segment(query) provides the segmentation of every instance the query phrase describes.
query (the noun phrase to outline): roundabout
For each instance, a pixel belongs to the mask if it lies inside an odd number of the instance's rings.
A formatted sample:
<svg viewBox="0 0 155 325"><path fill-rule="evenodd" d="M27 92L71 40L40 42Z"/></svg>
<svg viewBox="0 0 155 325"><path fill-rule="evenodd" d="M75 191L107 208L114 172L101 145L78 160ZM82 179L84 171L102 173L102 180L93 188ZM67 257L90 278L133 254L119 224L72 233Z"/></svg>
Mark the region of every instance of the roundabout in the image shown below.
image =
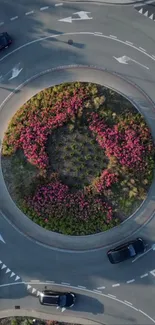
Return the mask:
<svg viewBox="0 0 155 325"><path fill-rule="evenodd" d="M30 221L24 216L23 222L19 224L20 212L11 200L4 183L3 177L1 172L1 196L0 200L1 212L1 229L0 233L6 244L2 243L3 247L1 254L2 265L5 276L0 284L7 284L5 277L10 280L10 272L6 273L4 265L21 278L16 280L24 282L37 281L43 282L52 281L58 284L68 283L75 287L85 287L89 290L105 290L105 294L116 295L117 299L130 302L136 308L142 311L140 318L136 313L132 320L125 309L123 313L127 315L126 320L122 313L122 324L137 323L153 324L154 314L153 300L154 292L154 263L152 246L155 240L154 233L154 190L153 183L146 200L133 217L119 227L115 229L115 233L106 233L104 238L99 234L87 242L82 238L73 240L64 237L62 243L59 236L54 238L53 243L48 235L44 238L39 228L35 225L35 232L31 227ZM87 11L91 11L93 18L91 22L81 22L80 28L76 21L69 32L70 27L62 27L53 19L54 30L62 29L66 35L57 36L61 41L51 42L49 36L44 40L38 41L28 39L28 43L34 42L28 46L24 45L24 39L19 45L19 49L13 48L14 53L9 53L0 58L1 70L1 86L0 90L1 106L1 123L0 136L2 144L3 135L11 115L28 99L42 89L64 81L72 82L76 80L96 82L96 78L100 84L106 79L105 86L109 86L127 97L143 114L154 136L153 126L154 122L154 60L152 51L154 42L153 35L148 39L140 28L140 21L136 31L137 35L139 29L138 47L134 47L135 42L134 27L129 26L129 16L132 12L136 24L137 15L130 9L123 10L127 17L127 21L123 37L118 20L122 23L118 7L115 14L115 34L106 20L106 14L110 13L111 8L105 5L101 16L97 7L87 5ZM147 254L134 262L128 262L114 269L108 262L106 258L106 251L104 247L113 245L117 242L122 242L127 237L138 235L144 237L149 244ZM108 323L115 324L117 315L121 319L122 308L105 303L103 295L100 299L102 307L106 305L105 310L116 308L113 320L110 315L104 317L104 310L96 318L101 324ZM21 294L12 292L13 284L6 293L1 287L1 300L9 302L8 294L13 293L13 298L8 305L8 309L14 308L15 300L22 304L29 296L21 299ZM102 22L104 18L107 24L104 33L108 31L107 38L100 34L92 35L90 31L82 33L82 29L103 31ZM121 58L123 54L147 67L147 69L130 60L125 66L112 57ZM80 311L80 304L78 314L94 321L91 311ZM27 308L38 310L37 301L35 297ZM86 5L76 4L76 10L70 7L69 11L76 11L85 10ZM60 10L64 17L70 16L66 7ZM15 67L20 73L15 77L11 79ZM68 38L71 39L71 34L74 35L73 45L68 44ZM147 22L146 33L151 29L151 22ZM86 307L87 303L83 294L82 305ZM17 21L14 21L14 29L17 28ZM143 34L143 45L139 41ZM144 313L149 314L147 322ZM123 44L117 40L122 38ZM42 20L46 19L43 13ZM126 41L133 43L127 45ZM77 34L73 34L75 28ZM143 50L137 49L142 46ZM100 39L104 39L103 44ZM112 37L113 33L116 38Z"/></svg>

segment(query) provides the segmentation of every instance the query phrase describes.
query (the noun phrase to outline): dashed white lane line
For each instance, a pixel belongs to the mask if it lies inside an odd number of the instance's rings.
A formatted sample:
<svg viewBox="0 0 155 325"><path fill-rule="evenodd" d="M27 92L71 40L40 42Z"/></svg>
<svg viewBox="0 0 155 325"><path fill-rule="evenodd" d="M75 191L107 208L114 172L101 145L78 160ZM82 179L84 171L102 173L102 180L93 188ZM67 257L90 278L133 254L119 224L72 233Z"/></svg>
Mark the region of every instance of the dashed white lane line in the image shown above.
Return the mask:
<svg viewBox="0 0 155 325"><path fill-rule="evenodd" d="M116 287L120 286L120 283L115 283L117 284L113 284L112 287Z"/></svg>
<svg viewBox="0 0 155 325"><path fill-rule="evenodd" d="M129 41L126 41L127 44L133 45L133 43Z"/></svg>
<svg viewBox="0 0 155 325"><path fill-rule="evenodd" d="M145 48L140 47L138 48L140 49L145 52L147 51L144 49Z"/></svg>
<svg viewBox="0 0 155 325"><path fill-rule="evenodd" d="M16 16L9 19L12 21L13 21L19 18L17 17L19 16Z"/></svg>
<svg viewBox="0 0 155 325"><path fill-rule="evenodd" d="M103 287L101 287L96 288L100 290L105 289L105 286L101 286Z"/></svg>
<svg viewBox="0 0 155 325"><path fill-rule="evenodd" d="M109 294L107 295L112 298L116 298L116 296Z"/></svg>
<svg viewBox="0 0 155 325"><path fill-rule="evenodd" d="M59 3L55 4L55 7L62 6L63 6L63 3Z"/></svg>
<svg viewBox="0 0 155 325"><path fill-rule="evenodd" d="M143 278L148 276L148 273L146 273L142 275L141 274L140 278Z"/></svg>
<svg viewBox="0 0 155 325"><path fill-rule="evenodd" d="M40 10L41 11L47 10L49 7L50 6L44 6L46 7L41 7Z"/></svg>
<svg viewBox="0 0 155 325"><path fill-rule="evenodd" d="M125 282L128 284L135 282L135 279L132 279Z"/></svg>
<svg viewBox="0 0 155 325"><path fill-rule="evenodd" d="M102 291L94 289L93 290L94 292L102 294Z"/></svg>
<svg viewBox="0 0 155 325"><path fill-rule="evenodd" d="M0 26L4 25L4 22L0 22Z"/></svg>
<svg viewBox="0 0 155 325"><path fill-rule="evenodd" d="M117 36L111 35L109 36L112 38L117 39Z"/></svg>
<svg viewBox="0 0 155 325"><path fill-rule="evenodd" d="M78 288L85 289L87 288L84 286L83 286L78 285Z"/></svg>
<svg viewBox="0 0 155 325"><path fill-rule="evenodd" d="M132 306L133 304L131 302L124 300L124 302Z"/></svg>
<svg viewBox="0 0 155 325"><path fill-rule="evenodd" d="M61 282L61 284L68 286L70 286L70 283L65 282Z"/></svg>
<svg viewBox="0 0 155 325"><path fill-rule="evenodd" d="M26 16L30 15L34 13L34 11L30 11L25 13Z"/></svg>

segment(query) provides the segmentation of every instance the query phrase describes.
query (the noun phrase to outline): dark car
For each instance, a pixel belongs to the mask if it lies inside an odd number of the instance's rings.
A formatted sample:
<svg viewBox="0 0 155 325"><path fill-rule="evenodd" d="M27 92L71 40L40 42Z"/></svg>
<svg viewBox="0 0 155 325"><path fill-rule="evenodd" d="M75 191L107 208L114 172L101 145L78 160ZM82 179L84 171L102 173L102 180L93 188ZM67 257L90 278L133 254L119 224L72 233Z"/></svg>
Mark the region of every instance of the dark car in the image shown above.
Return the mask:
<svg viewBox="0 0 155 325"><path fill-rule="evenodd" d="M64 308L71 307L74 305L75 301L76 298L74 293L69 292L65 293L59 292L55 292L48 290L44 290L46 291L41 292L39 296L39 300L42 305L56 306L57 307Z"/></svg>
<svg viewBox="0 0 155 325"><path fill-rule="evenodd" d="M0 50L6 48L12 43L12 39L11 38L7 32L2 32L4 33L0 33Z"/></svg>
<svg viewBox="0 0 155 325"><path fill-rule="evenodd" d="M119 246L114 249L112 249L107 252L107 256L108 256L110 262L113 264L119 263L130 258L132 258L139 254L143 254L146 249L146 246L142 238L138 238L134 240L123 244Z"/></svg>

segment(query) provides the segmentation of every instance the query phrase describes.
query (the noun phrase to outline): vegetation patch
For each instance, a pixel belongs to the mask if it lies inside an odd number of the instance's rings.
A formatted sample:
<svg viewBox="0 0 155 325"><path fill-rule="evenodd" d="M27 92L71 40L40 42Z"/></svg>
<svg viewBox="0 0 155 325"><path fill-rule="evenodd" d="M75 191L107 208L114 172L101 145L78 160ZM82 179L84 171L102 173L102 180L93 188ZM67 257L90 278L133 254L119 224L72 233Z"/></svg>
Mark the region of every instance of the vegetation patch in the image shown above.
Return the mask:
<svg viewBox="0 0 155 325"><path fill-rule="evenodd" d="M46 229L69 235L84 235L96 233L109 229L117 225L135 211L140 204L145 198L153 177L154 161L154 144L148 127L144 119L127 100L118 94L100 85L75 82L77 83L65 84L46 89L32 98L18 110L10 122L3 141L2 150L2 167L5 180L11 195L20 209L34 221Z"/></svg>

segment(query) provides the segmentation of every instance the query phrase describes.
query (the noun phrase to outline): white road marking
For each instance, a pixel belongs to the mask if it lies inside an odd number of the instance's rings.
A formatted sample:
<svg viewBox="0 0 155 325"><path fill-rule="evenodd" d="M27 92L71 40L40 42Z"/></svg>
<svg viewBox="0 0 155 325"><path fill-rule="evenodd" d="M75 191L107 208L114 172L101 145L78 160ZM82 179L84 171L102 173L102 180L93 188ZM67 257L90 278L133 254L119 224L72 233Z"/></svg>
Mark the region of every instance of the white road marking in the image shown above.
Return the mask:
<svg viewBox="0 0 155 325"><path fill-rule="evenodd" d="M111 35L109 36L112 38L117 39L117 36Z"/></svg>
<svg viewBox="0 0 155 325"><path fill-rule="evenodd" d="M101 287L96 288L100 290L105 289L105 286L101 286L103 287Z"/></svg>
<svg viewBox="0 0 155 325"><path fill-rule="evenodd" d="M141 14L143 13L143 9L142 7L139 11L140 15Z"/></svg>
<svg viewBox="0 0 155 325"><path fill-rule="evenodd" d="M155 55L153 55L152 56L155 60Z"/></svg>
<svg viewBox="0 0 155 325"><path fill-rule="evenodd" d="M15 281L19 280L21 278L18 276L16 276Z"/></svg>
<svg viewBox="0 0 155 325"><path fill-rule="evenodd" d="M112 287L117 287L121 285L118 283L114 284L113 283Z"/></svg>
<svg viewBox="0 0 155 325"><path fill-rule="evenodd" d="M40 10L41 11L47 10L49 7L50 6L44 6L46 7L41 7Z"/></svg>
<svg viewBox="0 0 155 325"><path fill-rule="evenodd" d="M46 283L51 283L51 284L56 282L54 281L46 281ZM32 281L33 283L33 280Z"/></svg>
<svg viewBox="0 0 155 325"><path fill-rule="evenodd" d="M133 45L133 43L129 41L126 41L127 44Z"/></svg>
<svg viewBox="0 0 155 325"><path fill-rule="evenodd" d="M109 297L116 298L116 296L109 294L108 295Z"/></svg>
<svg viewBox="0 0 155 325"><path fill-rule="evenodd" d="M134 262L145 255L152 250L155 250L155 244L153 244L151 248L147 250L142 254L138 255L133 261L132 259L132 264Z"/></svg>
<svg viewBox="0 0 155 325"><path fill-rule="evenodd" d="M70 283L65 282L61 282L61 284L68 286L70 286Z"/></svg>
<svg viewBox="0 0 155 325"><path fill-rule="evenodd" d="M7 267L4 263L1 268L2 269L6 268Z"/></svg>
<svg viewBox="0 0 155 325"><path fill-rule="evenodd" d="M5 273L9 273L11 271L8 267Z"/></svg>
<svg viewBox="0 0 155 325"><path fill-rule="evenodd" d="M31 280L30 282L36 283L40 282L40 281L36 279L37 280Z"/></svg>
<svg viewBox="0 0 155 325"><path fill-rule="evenodd" d="M142 275L141 274L140 278L143 278L148 276L148 273L146 273Z"/></svg>
<svg viewBox="0 0 155 325"><path fill-rule="evenodd" d="M124 300L126 303L132 306L133 304L132 303L125 300Z"/></svg>
<svg viewBox="0 0 155 325"><path fill-rule="evenodd" d="M12 76L8 79L11 80L17 77L23 69L24 68L18 69L18 67L14 67L12 70Z"/></svg>
<svg viewBox="0 0 155 325"><path fill-rule="evenodd" d="M10 276L11 277L13 277L15 274L13 271Z"/></svg>
<svg viewBox="0 0 155 325"><path fill-rule="evenodd" d="M82 289L86 289L86 287L78 285L78 288Z"/></svg>
<svg viewBox="0 0 155 325"><path fill-rule="evenodd" d="M135 282L135 279L132 279L125 282L128 284Z"/></svg>
<svg viewBox="0 0 155 325"><path fill-rule="evenodd" d="M4 244L5 242L2 236L0 234L0 242L1 240Z"/></svg>
<svg viewBox="0 0 155 325"><path fill-rule="evenodd" d="M37 291L34 287L32 290L32 294L33 293Z"/></svg>
<svg viewBox="0 0 155 325"><path fill-rule="evenodd" d="M37 296L41 295L40 294L40 291L37 291Z"/></svg>
<svg viewBox="0 0 155 325"><path fill-rule="evenodd" d="M98 293L100 295L106 298L112 299L116 301L121 303L122 304L127 306L132 309L136 311L138 311L144 315L146 317L153 321L154 324L155 322L155 320L149 316L149 315L138 309L132 305L128 303L117 298L113 298L115 297L111 295L107 295L102 293ZM30 290L31 286L30 287L29 282L18 282L16 283L12 282L14 283L9 283L0 285L0 287L4 287L17 285L22 284L27 285L27 289L28 287ZM85 289L83 290L89 293L94 293L94 291L87 289ZM72 286L70 287L76 290L79 287ZM46 282L41 282L38 284L46 284ZM38 290L37 295L41 294L40 293ZM97 292L95 293L97 294Z"/></svg>
<svg viewBox="0 0 155 325"><path fill-rule="evenodd" d="M155 275L155 269L151 271L150 272L154 277Z"/></svg>
<svg viewBox="0 0 155 325"><path fill-rule="evenodd" d="M84 20L88 20L93 19L93 17L89 17L88 14L90 14L90 12L80 11L79 12L73 13L73 15L77 15L80 17L78 18L74 18L70 17L72 16L68 17L58 20L61 22L65 22L72 23L72 21Z"/></svg>
<svg viewBox="0 0 155 325"><path fill-rule="evenodd" d="M1 264L4 262L0 261L0 265Z"/></svg>
<svg viewBox="0 0 155 325"><path fill-rule="evenodd" d="M119 57L117 57L113 56L113 58L117 60L119 63L124 64L128 64L129 61L131 61L149 70L150 69L146 66L133 59L130 58L130 57L123 55L125 56Z"/></svg>
<svg viewBox="0 0 155 325"><path fill-rule="evenodd" d="M63 6L63 3L59 3L55 4L55 7L62 6Z"/></svg>
<svg viewBox="0 0 155 325"><path fill-rule="evenodd" d="M148 17L148 11L146 11L144 15L144 16Z"/></svg>
<svg viewBox="0 0 155 325"><path fill-rule="evenodd" d="M16 16L9 19L12 21L13 21L19 18L17 17L19 16Z"/></svg>
<svg viewBox="0 0 155 325"><path fill-rule="evenodd" d="M93 291L97 293L101 293L103 292L95 289Z"/></svg>
<svg viewBox="0 0 155 325"><path fill-rule="evenodd" d="M31 12L26 12L25 14L26 16L30 15L34 13L34 11L29 11Z"/></svg>
<svg viewBox="0 0 155 325"><path fill-rule="evenodd" d="M57 38L61 36L61 37L67 35L92 35L97 36L92 32L70 32L68 33L58 34L47 36L28 42L24 44L12 51L7 54L0 59L0 63L2 61L9 56L18 51L26 47L36 43L39 42L49 39L53 38ZM152 56L154 55L147 54L149 53L143 51L134 45L129 44L124 41L123 41L119 39L111 38L110 36L104 35L103 34L99 36L106 39L112 40L130 47L142 53L146 56L155 61L155 57Z"/></svg>
<svg viewBox="0 0 155 325"><path fill-rule="evenodd" d="M146 52L146 50L144 48L140 47L139 47L142 51Z"/></svg>
<svg viewBox="0 0 155 325"><path fill-rule="evenodd" d="M153 20L154 17L154 13L150 15L149 18L149 19Z"/></svg>
<svg viewBox="0 0 155 325"><path fill-rule="evenodd" d="M27 287L28 291L32 286L28 284Z"/></svg>
<svg viewBox="0 0 155 325"><path fill-rule="evenodd" d="M4 25L4 22L0 22L0 26Z"/></svg>
<svg viewBox="0 0 155 325"><path fill-rule="evenodd" d="M93 32L95 33L93 34L102 35L102 33L100 32Z"/></svg>
<svg viewBox="0 0 155 325"><path fill-rule="evenodd" d="M141 310L139 310L141 309L137 310L147 317L154 323L155 323L155 320L147 314Z"/></svg>

